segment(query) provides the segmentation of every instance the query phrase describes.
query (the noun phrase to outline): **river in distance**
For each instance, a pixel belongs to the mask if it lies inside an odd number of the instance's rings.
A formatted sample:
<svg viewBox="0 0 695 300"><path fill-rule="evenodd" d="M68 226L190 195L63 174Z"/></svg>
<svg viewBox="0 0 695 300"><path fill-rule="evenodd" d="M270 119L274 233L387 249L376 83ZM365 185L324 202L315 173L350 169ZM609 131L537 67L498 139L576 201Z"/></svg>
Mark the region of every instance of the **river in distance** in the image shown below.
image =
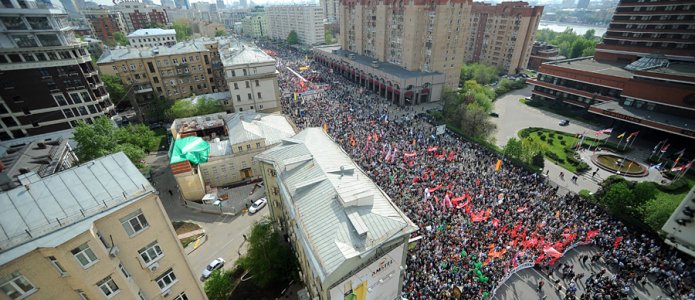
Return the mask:
<svg viewBox="0 0 695 300"><path fill-rule="evenodd" d="M567 23L561 23L553 22L541 21L539 25L538 29L549 29L553 31L559 32L563 32L567 27L572 28L576 34L583 35L587 31L591 29L595 29L595 36L601 36L607 31L607 27L600 27L587 25L583 25Z"/></svg>

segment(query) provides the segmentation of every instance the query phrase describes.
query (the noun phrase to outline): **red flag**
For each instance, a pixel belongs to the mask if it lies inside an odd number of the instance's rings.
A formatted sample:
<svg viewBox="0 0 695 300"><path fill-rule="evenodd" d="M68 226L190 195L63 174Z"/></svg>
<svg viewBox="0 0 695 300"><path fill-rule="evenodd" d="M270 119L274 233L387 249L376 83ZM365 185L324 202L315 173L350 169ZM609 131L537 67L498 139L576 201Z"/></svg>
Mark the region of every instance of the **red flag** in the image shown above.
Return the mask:
<svg viewBox="0 0 695 300"><path fill-rule="evenodd" d="M440 184L437 186L429 189L430 194L431 193L439 189L444 185Z"/></svg>
<svg viewBox="0 0 695 300"><path fill-rule="evenodd" d="M452 149L452 152L451 150L447 158L447 161L453 161L455 157L455 153Z"/></svg>
<svg viewBox="0 0 695 300"><path fill-rule="evenodd" d="M617 237L614 242L614 249L617 249L620 243L623 239L623 237L621 236L619 237Z"/></svg>
<svg viewBox="0 0 695 300"><path fill-rule="evenodd" d="M538 255L540 256L534 261L536 265L540 264L545 257L545 254L540 254L542 255Z"/></svg>
<svg viewBox="0 0 695 300"><path fill-rule="evenodd" d="M596 230L588 231L586 235L585 242L589 242L594 236L598 235L600 231L597 228Z"/></svg>
<svg viewBox="0 0 695 300"><path fill-rule="evenodd" d="M499 220L498 219L494 219L493 221L492 219L492 223L494 227L498 227L499 223Z"/></svg>
<svg viewBox="0 0 695 300"><path fill-rule="evenodd" d="M527 210L527 207L521 207L516 209L517 213L519 213L523 212Z"/></svg>
<svg viewBox="0 0 695 300"><path fill-rule="evenodd" d="M429 152L433 152L437 150L438 148L438 146L434 146L432 147L428 147L427 151Z"/></svg>
<svg viewBox="0 0 695 300"><path fill-rule="evenodd" d="M562 256L562 252L561 254L559 251L552 247L545 247L543 250L544 254L545 254L552 257L558 258Z"/></svg>
<svg viewBox="0 0 695 300"><path fill-rule="evenodd" d="M480 186L478 185L480 185L480 181L479 178L476 178L476 185Z"/></svg>

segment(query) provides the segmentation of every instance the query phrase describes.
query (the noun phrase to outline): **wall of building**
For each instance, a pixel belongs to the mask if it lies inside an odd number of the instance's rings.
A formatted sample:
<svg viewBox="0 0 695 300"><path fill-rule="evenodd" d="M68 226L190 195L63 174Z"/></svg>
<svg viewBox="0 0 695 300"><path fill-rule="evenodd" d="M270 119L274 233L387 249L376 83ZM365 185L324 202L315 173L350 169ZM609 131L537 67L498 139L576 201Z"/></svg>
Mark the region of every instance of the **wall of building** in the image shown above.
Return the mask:
<svg viewBox="0 0 695 300"><path fill-rule="evenodd" d="M96 38L110 44L114 43L114 33L120 32L126 34L125 20L120 12L113 12L106 10L91 10L89 11L83 11L85 17L89 23L92 31Z"/></svg>
<svg viewBox="0 0 695 300"><path fill-rule="evenodd" d="M225 74L227 82L227 87L232 95L230 100L233 104L236 112L247 111L271 112L280 110L280 92L277 80L277 73L274 63L270 62L261 64L230 66L225 67Z"/></svg>
<svg viewBox="0 0 695 300"><path fill-rule="evenodd" d="M177 43L175 33L170 35L148 35L128 37L128 40L131 46L136 48L153 47L165 47L173 45Z"/></svg>
<svg viewBox="0 0 695 300"><path fill-rule="evenodd" d="M185 200L196 201L200 201L206 193L204 183L200 172L192 171L188 173L175 174L174 177L177 183L177 185L182 196Z"/></svg>
<svg viewBox="0 0 695 300"><path fill-rule="evenodd" d="M324 43L325 39L324 33L324 15L321 7L314 5L284 5L282 6L271 6L266 8L266 12L269 28L269 37L275 39L282 40L286 40L291 31L297 32L300 44L312 45Z"/></svg>
<svg viewBox="0 0 695 300"><path fill-rule="evenodd" d="M254 13L242 19L242 31L245 36L249 36L255 38L267 37L269 35L268 20L265 13Z"/></svg>

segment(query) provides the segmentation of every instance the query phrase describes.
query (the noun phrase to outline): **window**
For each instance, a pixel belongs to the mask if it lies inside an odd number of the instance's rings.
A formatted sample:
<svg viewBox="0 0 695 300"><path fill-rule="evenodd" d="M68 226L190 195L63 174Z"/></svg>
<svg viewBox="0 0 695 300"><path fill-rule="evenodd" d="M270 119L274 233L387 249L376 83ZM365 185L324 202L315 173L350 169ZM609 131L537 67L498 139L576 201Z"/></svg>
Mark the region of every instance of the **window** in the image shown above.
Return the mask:
<svg viewBox="0 0 695 300"><path fill-rule="evenodd" d="M172 269L170 269L167 271L162 275L156 279L156 281L161 290L164 291L168 289L170 287L175 283L177 282L176 277Z"/></svg>
<svg viewBox="0 0 695 300"><path fill-rule="evenodd" d="M246 88L250 88L250 82L249 81L245 81L245 84Z"/></svg>
<svg viewBox="0 0 695 300"><path fill-rule="evenodd" d="M122 264L123 263L119 263L119 268L122 273L123 274L125 278L130 278L130 275Z"/></svg>
<svg viewBox="0 0 695 300"><path fill-rule="evenodd" d="M248 100L252 100L252 95L253 94L249 93L246 95L248 96Z"/></svg>
<svg viewBox="0 0 695 300"><path fill-rule="evenodd" d="M260 148L261 147L260 142L257 142L256 144L256 148Z"/></svg>
<svg viewBox="0 0 695 300"><path fill-rule="evenodd" d="M238 83L235 82L234 85L234 89L236 90L240 89L238 87Z"/></svg>
<svg viewBox="0 0 695 300"><path fill-rule="evenodd" d="M255 86L258 87L259 85L259 80L255 80Z"/></svg>
<svg viewBox="0 0 695 300"><path fill-rule="evenodd" d="M236 95L237 102L241 102L241 100L240 95Z"/></svg>
<svg viewBox="0 0 695 300"><path fill-rule="evenodd" d="M120 221L128 235L132 237L135 234L145 229L149 226L146 219L143 214L142 210L138 209L138 210L120 219Z"/></svg>
<svg viewBox="0 0 695 300"><path fill-rule="evenodd" d="M155 261L161 257L163 256L163 252L157 242L158 241L155 241L150 244L142 248L138 251L139 254L145 264L149 264Z"/></svg>
<svg viewBox="0 0 695 300"><path fill-rule="evenodd" d="M258 99L262 99L261 92L257 92L257 97Z"/></svg>
<svg viewBox="0 0 695 300"><path fill-rule="evenodd" d="M235 78L236 74L234 70L230 71L233 73L231 73L233 78L234 76Z"/></svg>
<svg viewBox="0 0 695 300"><path fill-rule="evenodd" d="M118 293L119 289L118 287L110 276L108 276L100 281L96 284L101 290L107 298L111 298L112 297L117 293Z"/></svg>
<svg viewBox="0 0 695 300"><path fill-rule="evenodd" d="M243 147L242 146L238 146L238 151L243 151Z"/></svg>
<svg viewBox="0 0 695 300"><path fill-rule="evenodd" d="M78 247L70 251L73 255L79 262L83 268L87 268L97 262L97 258L94 253L89 247L87 243L85 243Z"/></svg>
<svg viewBox="0 0 695 300"><path fill-rule="evenodd" d="M89 300L89 299L84 291L78 289L77 291L76 289L76 291L80 297L81 300Z"/></svg>
<svg viewBox="0 0 695 300"><path fill-rule="evenodd" d="M63 276L67 275L67 273L64 268L60 264L54 256L49 256L48 258L51 263L61 276Z"/></svg>
<svg viewBox="0 0 695 300"><path fill-rule="evenodd" d="M182 293L178 295L178 296L173 299L174 300L189 300L189 299L185 293L186 292L182 292Z"/></svg>
<svg viewBox="0 0 695 300"><path fill-rule="evenodd" d="M17 272L12 274L12 279L7 282L0 284L0 290L11 299L21 299L31 294L37 290L27 279Z"/></svg>

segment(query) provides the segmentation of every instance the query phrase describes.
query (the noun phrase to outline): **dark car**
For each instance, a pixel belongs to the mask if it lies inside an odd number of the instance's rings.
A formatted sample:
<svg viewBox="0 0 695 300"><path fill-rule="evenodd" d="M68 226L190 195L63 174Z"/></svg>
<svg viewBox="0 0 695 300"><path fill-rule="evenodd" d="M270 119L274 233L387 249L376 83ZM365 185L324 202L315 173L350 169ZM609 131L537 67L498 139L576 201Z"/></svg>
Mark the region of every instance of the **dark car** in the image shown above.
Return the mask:
<svg viewBox="0 0 695 300"><path fill-rule="evenodd" d="M493 117L498 118L499 116L499 114L494 112L491 112L489 115Z"/></svg>

